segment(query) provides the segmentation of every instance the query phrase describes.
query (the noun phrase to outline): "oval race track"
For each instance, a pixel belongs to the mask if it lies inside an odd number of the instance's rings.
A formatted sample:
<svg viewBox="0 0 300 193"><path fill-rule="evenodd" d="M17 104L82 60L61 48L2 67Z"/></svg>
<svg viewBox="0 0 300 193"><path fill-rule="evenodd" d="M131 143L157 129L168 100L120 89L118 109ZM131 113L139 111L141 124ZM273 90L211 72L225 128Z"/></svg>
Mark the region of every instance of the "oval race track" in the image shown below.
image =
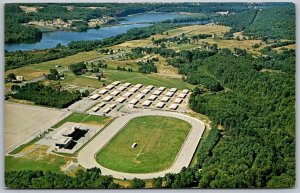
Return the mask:
<svg viewBox="0 0 300 193"><path fill-rule="evenodd" d="M190 163L203 133L205 128L203 122L197 119L183 114L171 112L162 111L158 111L148 111L130 114L123 116L117 118L100 133L81 150L79 151L78 156L78 160L79 164L86 168L96 167L100 168L103 175L110 175L115 178L124 179L122 178L131 179L136 178L145 179L149 179L158 177L162 177L168 173L179 173L183 167L187 167ZM185 121L191 124L191 129L174 162L169 169L158 172L150 173L127 173L115 171L109 169L102 166L96 161L95 157L98 151L102 149L132 118L144 116L152 115L167 116L177 118Z"/></svg>

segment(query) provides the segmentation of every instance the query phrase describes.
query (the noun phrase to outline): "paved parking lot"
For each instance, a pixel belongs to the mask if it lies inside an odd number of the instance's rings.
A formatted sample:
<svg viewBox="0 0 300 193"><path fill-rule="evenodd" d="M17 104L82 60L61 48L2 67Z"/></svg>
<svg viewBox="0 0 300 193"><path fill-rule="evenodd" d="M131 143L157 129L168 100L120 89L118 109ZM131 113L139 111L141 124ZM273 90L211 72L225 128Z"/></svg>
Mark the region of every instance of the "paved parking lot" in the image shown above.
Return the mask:
<svg viewBox="0 0 300 193"><path fill-rule="evenodd" d="M27 142L31 139L38 135L52 126L70 114L70 112L65 111L56 109L29 105L19 104L13 103L9 103L5 102L5 122L4 127L5 127L4 131L5 141L5 153L8 153L17 147Z"/></svg>

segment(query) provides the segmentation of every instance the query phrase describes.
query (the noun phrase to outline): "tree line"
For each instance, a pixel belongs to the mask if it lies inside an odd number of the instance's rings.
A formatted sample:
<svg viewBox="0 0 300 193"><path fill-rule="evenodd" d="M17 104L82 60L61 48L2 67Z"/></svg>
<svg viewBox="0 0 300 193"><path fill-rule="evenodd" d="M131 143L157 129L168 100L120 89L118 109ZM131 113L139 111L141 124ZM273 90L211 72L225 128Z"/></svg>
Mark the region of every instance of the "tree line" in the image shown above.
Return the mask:
<svg viewBox="0 0 300 193"><path fill-rule="evenodd" d="M65 108L72 104L73 103L81 99L82 94L78 91L76 91L70 92L65 90L61 90L61 87L57 88L50 86L42 85L44 84L37 82L33 82L35 83L28 83L23 86L16 88L12 89L16 92L11 96L14 98L22 100L26 100L31 101L38 105L48 106L52 107L61 108Z"/></svg>

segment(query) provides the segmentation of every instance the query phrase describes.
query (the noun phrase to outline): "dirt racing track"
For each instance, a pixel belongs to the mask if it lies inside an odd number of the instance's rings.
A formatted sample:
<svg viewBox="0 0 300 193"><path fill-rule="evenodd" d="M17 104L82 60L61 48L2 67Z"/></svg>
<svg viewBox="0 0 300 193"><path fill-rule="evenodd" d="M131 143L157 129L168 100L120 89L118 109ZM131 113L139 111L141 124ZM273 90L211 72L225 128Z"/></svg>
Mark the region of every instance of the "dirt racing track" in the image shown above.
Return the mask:
<svg viewBox="0 0 300 193"><path fill-rule="evenodd" d="M145 179L149 179L158 177L162 177L168 173L179 173L183 167L187 167L190 163L203 133L205 129L205 126L203 122L195 118L182 114L173 112L159 111L147 111L130 114L120 117L116 119L107 127L91 141L78 153L78 160L79 164L86 168L97 167L101 169L103 175L110 175L115 178L124 179L122 178L131 179L136 178ZM167 116L177 118L185 121L191 124L191 129L175 160L172 166L168 169L163 171L152 173L127 173L115 171L109 169L102 166L97 162L95 157L98 151L102 149L131 119L142 116L148 116L151 115Z"/></svg>

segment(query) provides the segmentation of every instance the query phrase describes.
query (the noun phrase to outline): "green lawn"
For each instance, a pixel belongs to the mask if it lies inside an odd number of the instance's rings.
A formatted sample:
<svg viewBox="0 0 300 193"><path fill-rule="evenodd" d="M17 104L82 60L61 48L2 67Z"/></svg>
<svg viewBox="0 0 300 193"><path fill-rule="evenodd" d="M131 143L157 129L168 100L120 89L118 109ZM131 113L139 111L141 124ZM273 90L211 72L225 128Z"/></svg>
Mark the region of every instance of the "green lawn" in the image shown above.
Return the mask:
<svg viewBox="0 0 300 193"><path fill-rule="evenodd" d="M64 158L60 157L56 157L54 161L54 159L42 160L36 160L24 158L18 158L10 156L5 156L5 171L12 171L31 170L39 170L57 172L61 172L60 167L60 166L65 164L65 162Z"/></svg>
<svg viewBox="0 0 300 193"><path fill-rule="evenodd" d="M181 78L178 78L164 77L154 74L144 74L136 72L131 72L112 70L105 70L103 74L107 77L106 78L112 81L122 81L129 82L133 84L137 84L140 83L146 85L152 85L157 87L162 86L169 88L175 87L179 89L191 89L194 87L193 86L185 82L183 82Z"/></svg>
<svg viewBox="0 0 300 193"><path fill-rule="evenodd" d="M96 115L92 115L80 113L73 113L67 117L59 122L53 126L51 127L53 128L57 128L64 124L64 123L68 122L83 123L100 124L106 125L111 119L110 117L105 117Z"/></svg>
<svg viewBox="0 0 300 193"><path fill-rule="evenodd" d="M190 130L191 126L190 124L182 120L170 117L158 116L145 116L143 117L139 117L132 120L113 138L111 142L102 149L96 156L96 160L102 165L110 169L123 172L136 173L147 173L160 171L169 168L172 164ZM133 143L139 144L133 149L131 147Z"/></svg>

